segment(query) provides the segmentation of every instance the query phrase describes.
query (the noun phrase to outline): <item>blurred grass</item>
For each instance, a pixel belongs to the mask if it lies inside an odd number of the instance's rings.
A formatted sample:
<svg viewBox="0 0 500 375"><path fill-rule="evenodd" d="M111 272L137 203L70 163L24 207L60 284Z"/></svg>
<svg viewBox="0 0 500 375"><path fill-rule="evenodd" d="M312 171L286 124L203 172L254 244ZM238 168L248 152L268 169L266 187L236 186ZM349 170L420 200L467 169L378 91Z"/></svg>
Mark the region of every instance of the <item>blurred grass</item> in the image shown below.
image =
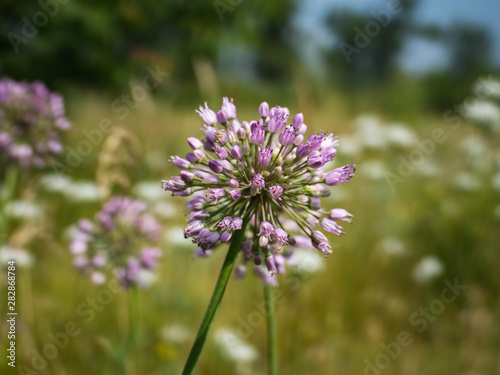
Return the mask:
<svg viewBox="0 0 500 375"><path fill-rule="evenodd" d="M282 280L279 288L284 297L277 307L280 374L365 374L365 358L373 363L382 350L380 344L394 342L402 331L408 331L413 341L381 374L500 374L498 354L500 347L500 288L499 219L493 216L494 207L499 204L499 192L491 188L491 175L500 165L474 171L458 146L463 139L472 135L481 138L487 146L490 160L498 152L499 140L481 133L466 122L457 130L452 130L435 114L422 112L420 94L409 85L404 94L389 87L373 102L374 91L354 97L331 92L319 98L306 86L298 95L269 92L269 104L287 106L292 113L303 112L310 132L322 129L336 132L342 139L355 133L353 119L367 109L385 120L406 122L420 140L428 138L435 127L444 128L448 137L426 160L434 164L438 172L430 177L416 171L391 191L385 177L373 178L367 163L376 159L388 171L396 174L400 155L406 158L414 148L383 148L345 155L339 146L337 166L347 162L358 164L358 171L352 182L332 189L332 197L327 200L327 208L343 207L354 215L354 224L347 224L347 237L332 238L334 251L321 272L305 276L289 272ZM99 294L99 289L73 270L64 231L82 217L92 218L100 204L67 202L61 195L42 191L38 201L48 216L32 225L43 225L46 234L28 244L35 259L33 267L18 270L18 363L31 367L32 349L40 352L49 341L48 334L63 331L67 322L75 321L82 330L48 365L42 374L112 374L117 366L109 347L119 348L125 338L128 322L127 293L118 293L88 324L78 313L79 306ZM193 258L191 244L180 245L166 241L158 279L152 288L141 292L142 331L139 343L127 362L127 374L180 374L214 286L225 251L222 247L209 259ZM67 134L67 145L74 147L85 138L81 131L95 129L104 117L138 137L142 152L136 167L127 170L131 182L159 181L177 173L168 163L168 157L175 154L184 155L187 150L186 137L200 135L200 121L190 102L180 106L167 98L147 99L122 120L110 110L113 98L91 93L69 101L69 110L74 126ZM250 274L243 280L230 282L213 330L197 370L198 374L261 374L266 372L264 318L246 338L259 351L260 359L248 365L235 363L221 353L213 339L213 333L220 327L237 328L254 313L263 297L260 281ZM444 311L420 334L408 320L411 315L441 295L445 281L456 279L468 287L454 302L445 305ZM424 284L416 283L411 274L419 261L427 255L437 256L444 266L444 273ZM101 143L68 176L75 180L94 180ZM235 99L240 121L256 118L258 103L254 94L240 94ZM464 191L453 184L454 176L461 171L472 172L481 182L480 190ZM164 221L165 231L184 226L181 199L164 198L176 207L178 216ZM187 326L189 337L167 340L162 333L165 327ZM401 255L384 252L383 239L396 238L405 250ZM25 182L36 188L39 181L34 177ZM11 373L2 360L2 373ZM219 102L209 102L210 107L218 108ZM2 332L6 332L6 321L1 321ZM1 342L4 350L6 337L2 333Z"/></svg>

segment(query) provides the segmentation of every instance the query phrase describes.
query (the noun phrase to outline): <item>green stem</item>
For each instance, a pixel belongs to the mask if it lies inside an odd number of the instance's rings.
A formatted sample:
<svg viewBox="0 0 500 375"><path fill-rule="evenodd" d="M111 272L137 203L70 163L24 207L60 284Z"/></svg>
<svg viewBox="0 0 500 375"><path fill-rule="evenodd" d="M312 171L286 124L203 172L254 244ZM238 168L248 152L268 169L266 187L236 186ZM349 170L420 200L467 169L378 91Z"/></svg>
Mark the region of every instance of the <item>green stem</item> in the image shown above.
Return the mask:
<svg viewBox="0 0 500 375"><path fill-rule="evenodd" d="M139 337L142 328L141 309L140 292L137 286L135 286L127 292L128 314L128 330L126 338L122 348L119 354L119 366L117 374L124 375L126 372L127 362L134 353L134 352L138 347Z"/></svg>
<svg viewBox="0 0 500 375"><path fill-rule="evenodd" d="M264 292L266 308L267 317L268 335L268 375L278 375L277 347L277 335L275 314L272 287L268 283L264 283Z"/></svg>
<svg viewBox="0 0 500 375"><path fill-rule="evenodd" d="M193 374L212 325L216 314L219 307L236 260L239 250L244 238L244 231L249 221L250 217L246 217L243 222L242 229L234 232L232 241L221 269L214 291L202 322L185 365L182 375L188 375Z"/></svg>
<svg viewBox="0 0 500 375"><path fill-rule="evenodd" d="M6 169L5 176L5 180L1 186L0 193L0 245L7 241L7 234L9 227L9 223L6 210L7 204L13 199L17 185L19 170L16 166L11 165Z"/></svg>

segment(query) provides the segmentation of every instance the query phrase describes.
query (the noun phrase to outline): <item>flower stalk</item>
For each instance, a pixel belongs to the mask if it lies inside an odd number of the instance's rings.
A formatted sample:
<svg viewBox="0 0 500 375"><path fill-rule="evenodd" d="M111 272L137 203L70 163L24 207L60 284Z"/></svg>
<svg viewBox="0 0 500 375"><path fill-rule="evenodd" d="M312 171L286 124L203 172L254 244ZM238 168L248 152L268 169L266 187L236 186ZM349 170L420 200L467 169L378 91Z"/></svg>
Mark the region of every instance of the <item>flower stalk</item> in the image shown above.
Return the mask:
<svg viewBox="0 0 500 375"><path fill-rule="evenodd" d="M267 327L268 331L267 333L268 345L267 349L268 365L268 375L277 375L278 373L277 343L277 333L274 304L274 300L272 288L268 283L264 283L264 292L266 309L267 321Z"/></svg>
<svg viewBox="0 0 500 375"><path fill-rule="evenodd" d="M244 231L251 217L246 217L243 221L241 229L234 232L230 246L223 264L212 296L204 317L199 329L191 350L184 368L182 375L188 375L193 374L198 361L219 307L239 252L242 243L244 238Z"/></svg>

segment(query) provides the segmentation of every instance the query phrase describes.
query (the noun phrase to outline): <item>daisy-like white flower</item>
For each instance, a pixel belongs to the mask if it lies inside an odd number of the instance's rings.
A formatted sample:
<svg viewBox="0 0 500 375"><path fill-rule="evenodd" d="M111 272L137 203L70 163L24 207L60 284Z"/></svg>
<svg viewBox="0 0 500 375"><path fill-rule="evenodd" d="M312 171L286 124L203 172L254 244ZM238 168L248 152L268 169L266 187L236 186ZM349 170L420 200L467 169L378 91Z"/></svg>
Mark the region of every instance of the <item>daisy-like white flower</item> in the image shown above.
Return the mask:
<svg viewBox="0 0 500 375"><path fill-rule="evenodd" d="M243 262L253 262L258 269L254 273L261 275L265 282L273 282L269 277L281 272L287 246L294 247L300 237L301 247L305 240L310 248L316 248L326 256L332 252L330 243L324 233L313 227L321 225L322 229L340 236L345 234L341 221L350 222L352 215L342 209L335 209L329 212L322 209L320 199L331 194L328 188L350 180L355 173L355 165L345 165L326 173L326 166L334 160L338 143L337 137L326 132L320 132L307 136L303 115L299 113L291 119L287 108L277 106L270 109L266 101L259 106L260 118L254 121L240 123L236 117L236 108L232 100L224 97L222 109L215 114L206 104L197 111L202 117L204 137L200 139L192 137L187 139L191 150L184 158L173 156L170 162L181 170L180 174L162 182L162 187L176 196L188 196L192 199L186 203L188 224L184 230L184 238L190 238L199 247L198 254L210 254L211 250L221 243L231 242L234 231L244 228L246 240L242 242L241 249ZM243 275L245 267L241 265L236 268L237 275Z"/></svg>
<svg viewBox="0 0 500 375"><path fill-rule="evenodd" d="M50 92L43 83L37 82L32 83L18 82L8 79L1 79L0 84L0 150L9 162L15 162L24 168L43 167L47 164L47 160L50 155L59 154L64 150L60 140L60 132L69 128L70 124L65 116L64 103L60 95Z"/></svg>
<svg viewBox="0 0 500 375"><path fill-rule="evenodd" d="M162 252L156 246L160 239L160 227L155 218L146 212L146 206L144 202L126 197L113 196L103 207L101 211L97 213L94 222L83 218L78 223L78 229L71 240L70 251L74 256L74 266L84 274L90 276L92 282L98 285L105 282L108 273L112 272L125 288L133 286L147 287L152 279L152 273L157 267L157 260L162 256Z"/></svg>

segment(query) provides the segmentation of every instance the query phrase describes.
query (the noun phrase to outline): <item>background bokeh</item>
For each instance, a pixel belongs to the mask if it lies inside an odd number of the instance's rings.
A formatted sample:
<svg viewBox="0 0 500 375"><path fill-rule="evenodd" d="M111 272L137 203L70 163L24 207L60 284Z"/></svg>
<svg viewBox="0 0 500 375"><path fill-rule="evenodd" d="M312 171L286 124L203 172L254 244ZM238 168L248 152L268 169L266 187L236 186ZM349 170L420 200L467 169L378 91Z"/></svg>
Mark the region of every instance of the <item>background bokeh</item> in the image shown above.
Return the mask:
<svg viewBox="0 0 500 375"><path fill-rule="evenodd" d="M335 187L327 202L328 208L343 207L355 216L344 238L331 238L335 252L328 260L307 253L303 267L285 274L278 287L283 296L277 306L281 374L500 374L500 230L500 31L497 20L500 4L494 0L470 2L395 1L199 0L186 2L49 0L37 2L0 1L0 77L42 82L65 98L67 116L73 125L64 136L65 151L42 173L20 173L14 199L3 205L1 214L10 218L7 233L0 233L3 276L8 258L18 258L17 291L17 369L8 368L4 357L0 363L2 374L113 374L117 367L115 354L128 332L130 292L112 292L110 301L98 302L107 286L97 287L74 270L68 249L71 230L80 217L92 218L102 204L104 190L144 199L162 223L162 259L156 282L138 293L139 337L126 365L126 374L180 374L209 299L225 252L223 247L206 260L193 256L194 245L182 238L183 200L161 190L160 182L177 172L167 161L170 155L187 153L186 137L200 135L201 120L193 110L205 101L216 111L224 94L235 99L239 121L257 119L259 102L289 107L291 114L302 112L310 131L331 130L341 137L336 164L356 163L358 168L353 181ZM265 322L261 311L262 289L260 280L249 274L243 281L231 280L197 371L201 374L261 374L266 372ZM43 351L70 322L82 330L49 360ZM1 349L6 352L6 278L1 276ZM90 134L94 134L91 150L81 151ZM100 124L111 121L113 132L102 132Z"/></svg>

